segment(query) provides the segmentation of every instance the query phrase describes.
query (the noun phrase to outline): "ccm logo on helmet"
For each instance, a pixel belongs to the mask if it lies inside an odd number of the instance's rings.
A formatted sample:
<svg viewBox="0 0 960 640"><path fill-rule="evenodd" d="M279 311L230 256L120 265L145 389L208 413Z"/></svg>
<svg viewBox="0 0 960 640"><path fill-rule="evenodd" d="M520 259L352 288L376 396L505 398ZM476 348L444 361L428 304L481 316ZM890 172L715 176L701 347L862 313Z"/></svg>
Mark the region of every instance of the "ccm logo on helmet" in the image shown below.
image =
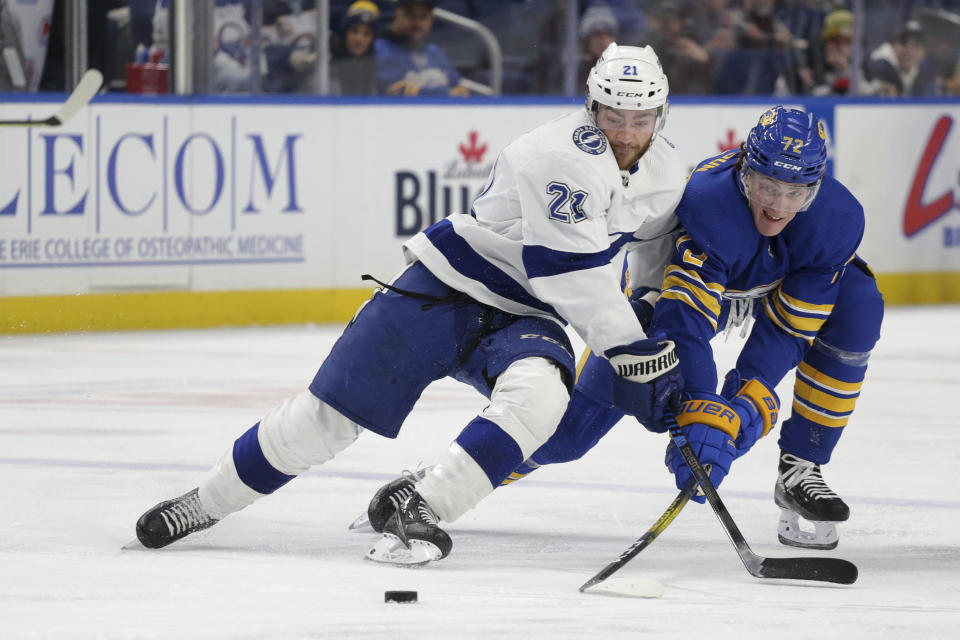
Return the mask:
<svg viewBox="0 0 960 640"><path fill-rule="evenodd" d="M644 93L627 92L619 91L615 94L619 97L636 98L640 98L644 97Z"/></svg>
<svg viewBox="0 0 960 640"><path fill-rule="evenodd" d="M780 161L774 161L774 166L784 168L790 170L798 170L796 171L802 170L802 166L787 163Z"/></svg>

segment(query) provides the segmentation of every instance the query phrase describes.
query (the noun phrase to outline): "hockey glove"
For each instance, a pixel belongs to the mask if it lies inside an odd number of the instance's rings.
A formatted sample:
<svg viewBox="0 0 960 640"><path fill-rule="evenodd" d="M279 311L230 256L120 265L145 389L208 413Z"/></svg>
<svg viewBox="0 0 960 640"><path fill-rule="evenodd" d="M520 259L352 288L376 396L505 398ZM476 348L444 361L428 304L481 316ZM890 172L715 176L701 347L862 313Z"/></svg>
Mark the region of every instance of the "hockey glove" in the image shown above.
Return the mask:
<svg viewBox="0 0 960 640"><path fill-rule="evenodd" d="M684 384L678 365L678 359L673 342L665 339L650 338L608 350L604 354L614 369L612 401L616 408L639 419L649 431L664 432L667 428L663 419L664 414L678 398Z"/></svg>
<svg viewBox="0 0 960 640"><path fill-rule="evenodd" d="M746 453L759 439L768 434L777 422L780 405L779 399L775 391L762 378L754 378L743 381L737 369L732 369L726 376L721 395L739 415L741 420L741 432L736 441L737 457Z"/></svg>
<svg viewBox="0 0 960 640"><path fill-rule="evenodd" d="M703 466L711 465L710 480L718 488L738 453L735 443L741 432L742 419L738 411L721 397L711 393L695 393L684 402L676 416L676 421ZM682 489L690 480L692 473L675 443L671 440L667 446L665 464L674 475L677 488ZM706 497L699 493L692 498L702 504Z"/></svg>
<svg viewBox="0 0 960 640"><path fill-rule="evenodd" d="M659 296L660 290L647 287L641 287L631 293L629 301L634 310L636 316L645 332L648 332L651 323L654 310L654 304Z"/></svg>

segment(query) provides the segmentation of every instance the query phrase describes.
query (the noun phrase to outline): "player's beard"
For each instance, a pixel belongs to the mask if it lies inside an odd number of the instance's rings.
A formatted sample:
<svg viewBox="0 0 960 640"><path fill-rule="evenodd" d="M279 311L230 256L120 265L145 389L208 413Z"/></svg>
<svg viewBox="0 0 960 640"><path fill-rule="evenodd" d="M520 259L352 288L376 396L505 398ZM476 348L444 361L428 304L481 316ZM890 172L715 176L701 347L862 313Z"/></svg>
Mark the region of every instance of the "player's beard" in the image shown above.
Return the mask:
<svg viewBox="0 0 960 640"><path fill-rule="evenodd" d="M611 148L621 170L628 170L635 165L647 150L652 142L652 136L648 141L639 148L633 145L626 145L622 146L611 143Z"/></svg>

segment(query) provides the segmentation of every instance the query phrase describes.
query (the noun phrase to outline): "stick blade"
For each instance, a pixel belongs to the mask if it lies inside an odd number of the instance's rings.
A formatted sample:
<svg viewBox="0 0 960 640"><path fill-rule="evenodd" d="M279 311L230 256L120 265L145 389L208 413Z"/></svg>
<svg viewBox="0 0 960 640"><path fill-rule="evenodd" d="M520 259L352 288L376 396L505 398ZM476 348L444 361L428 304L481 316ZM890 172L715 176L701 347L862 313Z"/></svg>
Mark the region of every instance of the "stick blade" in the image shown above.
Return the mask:
<svg viewBox="0 0 960 640"><path fill-rule="evenodd" d="M77 86L57 113L50 119L57 121L49 124L63 124L70 120L79 111L87 105L97 93L102 85L103 81L102 73L95 69L89 69L83 76Z"/></svg>
<svg viewBox="0 0 960 640"><path fill-rule="evenodd" d="M837 558L825 558L804 557L800 558L766 558L762 561L756 577L815 581L842 584L853 584L858 579L858 569L854 564L846 560Z"/></svg>
<svg viewBox="0 0 960 640"><path fill-rule="evenodd" d="M619 597L644 598L649 599L659 598L663 596L665 589L664 584L656 579L648 577L634 577L630 578L614 578L596 583L590 586L581 587L581 591L586 593Z"/></svg>

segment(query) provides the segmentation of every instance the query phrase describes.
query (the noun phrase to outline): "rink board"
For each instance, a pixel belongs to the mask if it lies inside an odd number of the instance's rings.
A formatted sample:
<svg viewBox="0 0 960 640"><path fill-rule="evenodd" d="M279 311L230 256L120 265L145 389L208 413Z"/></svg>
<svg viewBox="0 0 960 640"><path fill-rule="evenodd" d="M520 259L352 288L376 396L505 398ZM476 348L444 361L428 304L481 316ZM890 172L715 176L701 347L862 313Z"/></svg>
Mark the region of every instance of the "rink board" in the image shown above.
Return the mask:
<svg viewBox="0 0 960 640"><path fill-rule="evenodd" d="M407 238L450 212L466 210L481 188L500 149L516 136L579 105L571 100L376 101L311 99L278 103L251 99L143 100L109 96L99 98L64 127L0 129L0 331L15 332L346 321L370 290L359 278L364 272L388 280L403 266L401 245ZM960 185L960 135L952 126L960 116L960 103L820 102L800 103L826 119L831 133L832 170L864 204L868 225L861 252L877 272L888 303L960 302ZM701 159L738 146L767 103L740 99L724 103L675 100L665 132L692 168ZM1 118L43 118L56 104L2 101Z"/></svg>

